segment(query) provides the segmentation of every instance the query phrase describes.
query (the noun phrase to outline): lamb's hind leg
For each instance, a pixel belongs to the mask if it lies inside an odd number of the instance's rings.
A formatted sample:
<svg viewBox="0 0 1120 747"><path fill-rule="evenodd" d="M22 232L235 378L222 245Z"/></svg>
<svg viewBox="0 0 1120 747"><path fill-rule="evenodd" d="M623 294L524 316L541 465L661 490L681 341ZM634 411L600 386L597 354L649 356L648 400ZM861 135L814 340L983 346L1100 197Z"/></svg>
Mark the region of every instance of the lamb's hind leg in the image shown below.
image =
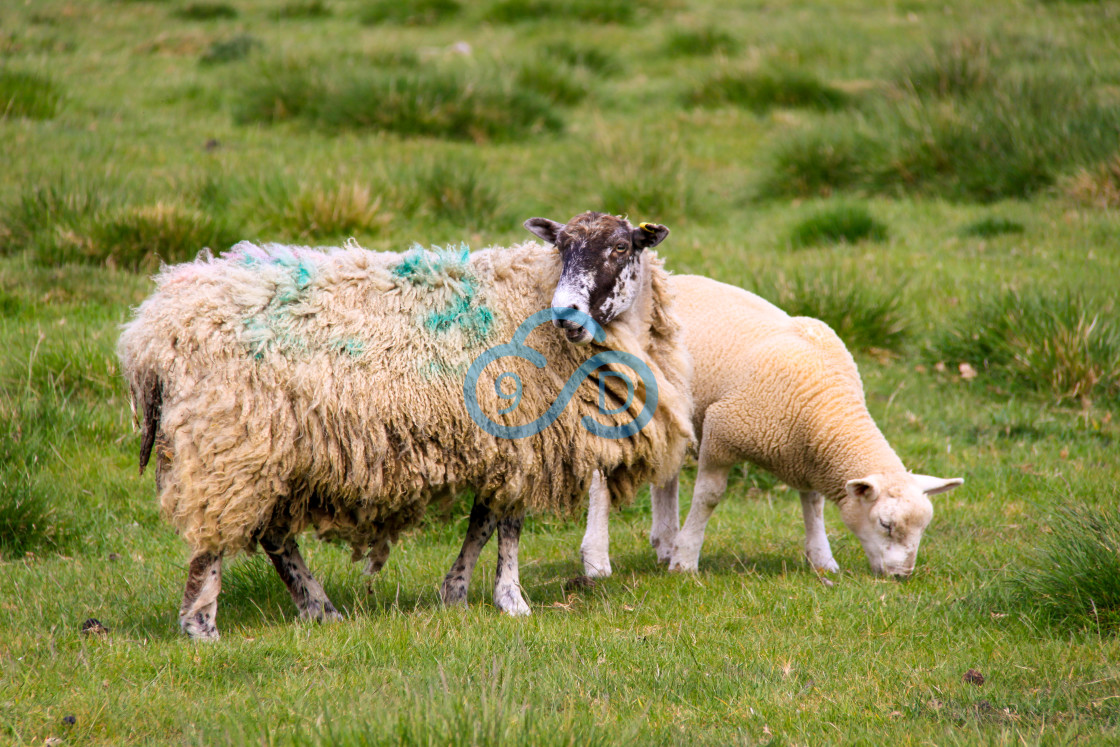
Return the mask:
<svg viewBox="0 0 1120 747"><path fill-rule="evenodd" d="M609 515L611 504L609 490L599 471L594 471L589 494L589 502L585 534L581 543L580 552L585 574L592 578L608 578L612 572L609 555Z"/></svg>
<svg viewBox="0 0 1120 747"><path fill-rule="evenodd" d="M825 529L823 516L824 498L819 492L802 491L800 495L806 532L805 545L806 556L812 566L817 570L823 572L839 572L839 566L833 557Z"/></svg>
<svg viewBox="0 0 1120 747"><path fill-rule="evenodd" d="M220 553L202 552L195 555L190 561L187 581L183 599L179 614L179 621L182 631L195 640L217 640L220 636L216 624L217 601L221 587L221 557Z"/></svg>
<svg viewBox="0 0 1120 747"><path fill-rule="evenodd" d="M698 559L704 540L706 526L712 514L722 498L726 489L729 467L721 465L713 466L706 461L702 452L690 509L685 522L676 538L670 563L669 571L698 571Z"/></svg>
<svg viewBox="0 0 1120 747"><path fill-rule="evenodd" d="M299 610L301 618L321 621L342 619L341 615L330 601L321 585L309 571L300 553L295 539L290 537L280 541L266 537L259 542L287 587L294 602Z"/></svg>
<svg viewBox="0 0 1120 747"><path fill-rule="evenodd" d="M502 611L512 616L531 615L531 610L522 595L519 579L518 553L519 539L523 523L523 514L504 518L498 523L498 560L494 596L495 605Z"/></svg>
<svg viewBox="0 0 1120 747"><path fill-rule="evenodd" d="M465 604L471 577L481 551L492 535L498 523L497 517L485 503L476 499L470 515L468 528L460 554L445 578L440 591L441 599L445 605Z"/></svg>

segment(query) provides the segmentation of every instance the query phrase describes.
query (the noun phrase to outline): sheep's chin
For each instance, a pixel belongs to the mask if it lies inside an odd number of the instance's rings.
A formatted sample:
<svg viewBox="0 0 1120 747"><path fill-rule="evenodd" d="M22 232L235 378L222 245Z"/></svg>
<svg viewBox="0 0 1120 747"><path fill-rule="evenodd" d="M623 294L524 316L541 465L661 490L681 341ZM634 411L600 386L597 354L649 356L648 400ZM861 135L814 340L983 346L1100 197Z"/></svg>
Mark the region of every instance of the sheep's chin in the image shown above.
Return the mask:
<svg viewBox="0 0 1120 747"><path fill-rule="evenodd" d="M589 331L582 327L575 327L577 328L564 330L566 339L572 344L581 346L589 343L593 336Z"/></svg>

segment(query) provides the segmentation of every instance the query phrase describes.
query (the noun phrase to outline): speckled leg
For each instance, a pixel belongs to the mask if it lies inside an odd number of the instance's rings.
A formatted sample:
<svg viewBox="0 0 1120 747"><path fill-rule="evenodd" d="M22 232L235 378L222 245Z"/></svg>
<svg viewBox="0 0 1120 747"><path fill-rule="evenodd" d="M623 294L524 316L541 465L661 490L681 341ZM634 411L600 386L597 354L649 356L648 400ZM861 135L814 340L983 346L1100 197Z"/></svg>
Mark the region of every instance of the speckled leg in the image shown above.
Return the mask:
<svg viewBox="0 0 1120 747"><path fill-rule="evenodd" d="M652 486L651 491L651 525L650 542L656 553L659 562L666 564L670 562L675 541L680 528L678 499L679 477L676 475L662 486Z"/></svg>
<svg viewBox="0 0 1120 747"><path fill-rule="evenodd" d="M522 616L531 614L530 608L522 596L519 579L518 556L519 539L523 522L523 514L504 518L498 523L498 561L494 597L495 605L502 611L512 616Z"/></svg>
<svg viewBox="0 0 1120 747"><path fill-rule="evenodd" d="M494 532L498 522L497 516L483 503L476 500L470 515L468 528L460 554L445 578L440 591L441 599L445 605L465 604L471 577L481 551Z"/></svg>
<svg viewBox="0 0 1120 747"><path fill-rule="evenodd" d="M819 493L810 491L801 491L800 495L806 532L805 547L806 556L810 563L818 572L839 572L839 566L833 557L825 529L823 516L824 498Z"/></svg>
<svg viewBox="0 0 1120 747"><path fill-rule="evenodd" d="M193 640L217 640L220 636L216 623L217 600L221 589L221 554L204 552L194 556L190 562L187 581L182 604L179 614L179 621L182 631Z"/></svg>
<svg viewBox="0 0 1120 747"><path fill-rule="evenodd" d="M608 578L612 572L609 555L609 515L611 504L609 490L599 471L594 471L589 494L589 503L586 527L580 550L581 558L586 576L594 578Z"/></svg>
<svg viewBox="0 0 1120 747"><path fill-rule="evenodd" d="M698 560L704 539L706 526L712 514L722 498L726 489L729 467L723 466L716 467L706 466L702 457L698 471L690 510L684 525L676 537L669 568L672 571L696 571L698 567Z"/></svg>
<svg viewBox="0 0 1120 747"><path fill-rule="evenodd" d="M287 587L294 602L299 610L301 618L321 621L342 619L341 615L332 604L321 585L313 576L303 561L294 538L288 538L280 543L263 538L260 543Z"/></svg>
<svg viewBox="0 0 1120 747"><path fill-rule="evenodd" d="M373 540L367 555L367 563L363 573L372 576L379 572L387 561L390 554L391 544L388 535L378 535Z"/></svg>

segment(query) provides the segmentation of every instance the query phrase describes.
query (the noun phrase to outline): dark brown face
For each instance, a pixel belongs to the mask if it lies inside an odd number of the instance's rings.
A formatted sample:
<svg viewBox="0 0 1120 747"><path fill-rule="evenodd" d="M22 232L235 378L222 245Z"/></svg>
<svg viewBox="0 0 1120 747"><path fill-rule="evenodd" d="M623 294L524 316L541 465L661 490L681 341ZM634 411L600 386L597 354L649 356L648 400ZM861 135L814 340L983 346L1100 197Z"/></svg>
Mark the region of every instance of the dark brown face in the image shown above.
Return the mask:
<svg viewBox="0 0 1120 747"><path fill-rule="evenodd" d="M588 212L574 217L566 225L542 218L532 218L524 223L526 229L559 249L562 261L562 272L552 300L552 309L576 309L588 315L602 326L608 324L633 304L643 280L642 266L643 250L657 245L669 234L668 229L662 225L643 223L636 228L625 219L602 213ZM591 333L575 322L558 316L554 312L554 323L565 331L570 342L578 344L587 343L591 338Z"/></svg>

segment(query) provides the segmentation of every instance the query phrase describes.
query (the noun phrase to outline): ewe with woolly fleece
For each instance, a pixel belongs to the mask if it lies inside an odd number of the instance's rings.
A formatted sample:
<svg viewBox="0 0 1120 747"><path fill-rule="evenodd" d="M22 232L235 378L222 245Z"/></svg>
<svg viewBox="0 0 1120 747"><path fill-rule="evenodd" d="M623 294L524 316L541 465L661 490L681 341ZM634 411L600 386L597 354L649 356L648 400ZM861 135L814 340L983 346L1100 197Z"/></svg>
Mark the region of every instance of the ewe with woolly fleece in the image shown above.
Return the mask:
<svg viewBox="0 0 1120 747"><path fill-rule="evenodd" d="M821 321L805 317L792 317L762 298L738 288L699 276L676 276L671 279L686 344L693 359L693 424L700 441L698 470L691 508L683 528L678 529L677 478L652 490L653 523L650 537L661 561L670 563L670 570L696 571L706 524L724 494L730 468L743 460L770 472L800 492L806 531L805 552L810 563L819 571L837 571L823 524L824 497L836 503L846 526L859 537L874 573L907 576L913 571L920 539L934 512L928 496L953 489L964 481L909 473L868 413L856 363L840 339ZM607 522L609 505L597 482L593 482L586 535L581 549L587 575L601 576L610 574Z"/></svg>
<svg viewBox="0 0 1120 747"><path fill-rule="evenodd" d="M371 571L379 568L400 531L417 523L430 503L469 488L498 510L570 511L580 505L593 471L603 470L617 498L624 501L642 482L667 478L691 439L686 367L682 376L676 320L660 304L668 302L664 272L653 266L652 303L656 306L644 349L628 328L607 327L603 345L573 346L552 326L540 326L527 341L546 355L549 365L540 370L516 358L506 361L525 383L521 407L505 416L491 380L480 380L478 404L493 421L513 425L543 413L570 374L604 346L640 355L656 373L662 403L650 425L628 439L605 440L589 435L579 423L583 415L621 424L635 414L599 415L597 386L583 386L554 424L538 435L518 440L497 439L479 428L467 413L463 393L464 372L478 354L503 341L532 313L548 307L562 267L556 250L532 243L483 251L376 253L353 246L326 250L242 243L221 257L163 268L155 290L124 329L117 349L135 409L143 421L141 466L154 446L157 488L163 512L190 546L193 559L179 622L191 637L213 638L222 558L262 544L305 617L338 616L299 556L294 538L307 527L352 545L355 560L367 553ZM608 376L607 389L619 397L618 384Z"/></svg>

